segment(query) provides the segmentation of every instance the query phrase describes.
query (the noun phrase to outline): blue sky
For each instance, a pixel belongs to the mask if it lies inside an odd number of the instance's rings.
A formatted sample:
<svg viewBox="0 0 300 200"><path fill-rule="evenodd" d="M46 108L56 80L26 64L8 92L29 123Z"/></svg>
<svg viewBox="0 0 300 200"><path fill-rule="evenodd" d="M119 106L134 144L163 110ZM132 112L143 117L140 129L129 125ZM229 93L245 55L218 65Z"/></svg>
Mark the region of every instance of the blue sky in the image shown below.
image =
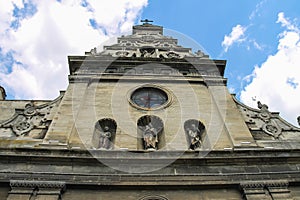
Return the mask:
<svg viewBox="0 0 300 200"><path fill-rule="evenodd" d="M9 99L52 99L58 96L58 91L66 89L68 72L67 55L81 55L110 38L121 35L131 30L132 25L140 23L139 20L147 18L153 20L155 24L163 26L168 29L177 31L193 39L202 46L212 59L227 59L227 68L224 76L228 78L228 88L232 93L236 93L238 98L246 104L255 107L258 100L269 105L271 111L280 111L282 116L289 121L296 124L296 118L300 113L300 44L299 39L300 31L300 13L298 0L242 0L212 0L208 1L196 0L65 0L12 0L0 2L0 85L5 87Z"/></svg>

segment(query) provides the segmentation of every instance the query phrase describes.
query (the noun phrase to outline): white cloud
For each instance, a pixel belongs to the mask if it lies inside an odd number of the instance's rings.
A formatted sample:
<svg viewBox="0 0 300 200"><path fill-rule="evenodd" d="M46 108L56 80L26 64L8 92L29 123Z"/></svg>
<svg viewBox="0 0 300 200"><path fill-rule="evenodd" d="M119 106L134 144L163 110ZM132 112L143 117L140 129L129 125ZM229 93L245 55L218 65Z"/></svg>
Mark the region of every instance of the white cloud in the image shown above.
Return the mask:
<svg viewBox="0 0 300 200"><path fill-rule="evenodd" d="M67 55L82 55L87 51L99 45L110 37L129 31L136 20L139 16L143 7L147 5L147 0L126 0L122 1L114 0L107 1L103 0L63 0L59 2L52 0L34 0L30 1L15 0L11 1L0 1L0 47L3 54L8 52L13 53L15 62L10 73L5 70L0 70L0 84L16 96L16 98L35 99L54 98L58 95L58 91L62 89L66 89L68 72ZM23 9L26 3L34 4L36 11L33 16L26 16L21 18L13 14L14 8ZM18 19L19 25L17 28L12 28L11 24ZM90 22L91 20L95 23L93 28Z"/></svg>
<svg viewBox="0 0 300 200"><path fill-rule="evenodd" d="M246 30L246 27L244 27L239 24L232 28L232 29L231 33L229 35L225 35L224 38L224 40L222 42L222 46L224 47L224 51L227 52L229 47L233 45L235 43L239 43L245 40L245 38L243 37Z"/></svg>
<svg viewBox="0 0 300 200"><path fill-rule="evenodd" d="M257 4L256 5L255 10L252 11L249 17L250 20L253 20L256 16L260 16L260 11L265 3L267 2L267 0L263 0Z"/></svg>
<svg viewBox="0 0 300 200"><path fill-rule="evenodd" d="M299 87L300 79L300 32L298 27L292 23L289 19L285 18L283 13L279 13L277 23L280 23L285 29L279 36L279 42L277 52L273 55L268 56L267 60L258 67L255 68L251 75L246 76L252 78L252 80L241 93L241 101L251 106L256 107L256 103L253 99L253 97L260 101L269 105L270 110L276 111L280 111L282 116L290 122L296 124L296 118L300 113L300 106L299 102L300 98L300 85Z"/></svg>

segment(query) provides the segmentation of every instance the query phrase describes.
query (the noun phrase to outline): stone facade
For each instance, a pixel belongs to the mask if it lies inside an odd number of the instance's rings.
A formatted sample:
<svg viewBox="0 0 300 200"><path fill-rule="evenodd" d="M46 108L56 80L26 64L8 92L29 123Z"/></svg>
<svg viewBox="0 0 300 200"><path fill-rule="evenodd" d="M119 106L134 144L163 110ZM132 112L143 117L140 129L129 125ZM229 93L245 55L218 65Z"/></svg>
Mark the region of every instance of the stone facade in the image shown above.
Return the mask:
<svg viewBox="0 0 300 200"><path fill-rule="evenodd" d="M226 60L213 60L200 51L193 53L190 49L178 45L177 40L163 35L163 28L146 22L141 25L134 26L132 35L119 37L117 44L106 46L100 53L96 47L82 56L68 56L70 72L68 89L52 101L5 100L5 90L0 86L1 95L0 104L1 109L0 118L0 199L110 199L147 200L208 199L300 199L300 150L300 129L280 118L278 113L269 111L267 105L258 102L258 109L248 107L237 100L227 91L225 73Z"/></svg>

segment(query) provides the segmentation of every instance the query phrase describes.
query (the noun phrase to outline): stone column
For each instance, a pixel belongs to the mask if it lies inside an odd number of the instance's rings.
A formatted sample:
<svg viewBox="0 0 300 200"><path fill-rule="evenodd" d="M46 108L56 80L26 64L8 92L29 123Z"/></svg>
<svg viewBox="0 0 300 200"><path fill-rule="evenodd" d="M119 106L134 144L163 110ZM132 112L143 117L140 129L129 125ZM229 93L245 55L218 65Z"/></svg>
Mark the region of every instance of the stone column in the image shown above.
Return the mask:
<svg viewBox="0 0 300 200"><path fill-rule="evenodd" d="M37 181L15 180L11 180L10 182L11 190L9 193L7 200L16 200L14 199L23 200L32 200L30 199L39 200L59 200L61 196L61 195L65 188L65 184L64 182L54 181Z"/></svg>

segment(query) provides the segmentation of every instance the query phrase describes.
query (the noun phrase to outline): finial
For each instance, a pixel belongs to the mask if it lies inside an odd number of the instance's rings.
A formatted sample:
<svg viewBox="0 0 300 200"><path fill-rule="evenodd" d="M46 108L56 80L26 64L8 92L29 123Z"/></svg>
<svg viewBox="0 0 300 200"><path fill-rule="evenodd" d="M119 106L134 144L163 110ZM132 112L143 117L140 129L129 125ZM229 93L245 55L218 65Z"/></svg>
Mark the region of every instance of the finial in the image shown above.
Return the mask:
<svg viewBox="0 0 300 200"><path fill-rule="evenodd" d="M154 21L152 20L145 19L140 21L144 23L142 24L151 24L149 23Z"/></svg>
<svg viewBox="0 0 300 200"><path fill-rule="evenodd" d="M262 104L259 100L257 103L258 108L262 110L268 110L268 106L266 104Z"/></svg>

